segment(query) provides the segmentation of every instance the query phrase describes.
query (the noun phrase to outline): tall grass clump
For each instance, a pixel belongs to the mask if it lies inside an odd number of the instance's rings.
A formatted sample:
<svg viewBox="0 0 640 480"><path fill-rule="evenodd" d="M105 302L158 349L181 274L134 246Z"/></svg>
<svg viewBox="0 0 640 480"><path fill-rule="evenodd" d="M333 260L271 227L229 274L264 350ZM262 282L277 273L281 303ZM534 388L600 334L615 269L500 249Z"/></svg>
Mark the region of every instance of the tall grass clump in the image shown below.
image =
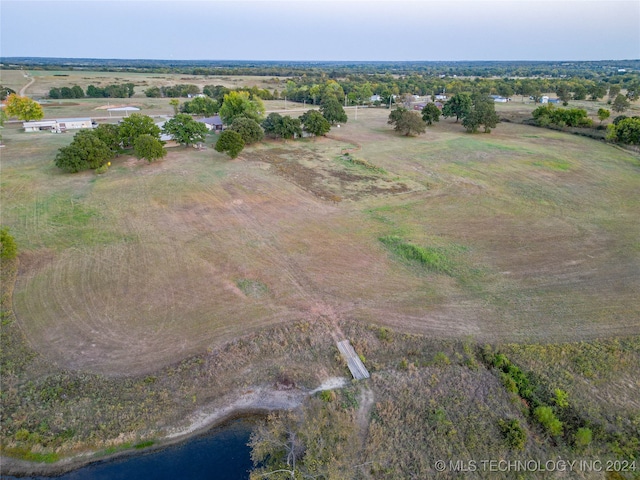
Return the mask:
<svg viewBox="0 0 640 480"><path fill-rule="evenodd" d="M421 247L406 242L399 237L394 235L386 235L378 239L394 254L411 263L416 263L433 272L446 274L452 276L454 275L453 266L452 262L441 249L430 247Z"/></svg>

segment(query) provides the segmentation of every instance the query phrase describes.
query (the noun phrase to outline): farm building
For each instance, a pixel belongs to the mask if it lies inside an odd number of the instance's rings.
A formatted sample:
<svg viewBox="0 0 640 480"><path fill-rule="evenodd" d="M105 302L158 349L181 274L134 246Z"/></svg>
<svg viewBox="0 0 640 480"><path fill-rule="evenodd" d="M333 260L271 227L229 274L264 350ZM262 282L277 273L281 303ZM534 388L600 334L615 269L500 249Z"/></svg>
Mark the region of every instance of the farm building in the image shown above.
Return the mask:
<svg viewBox="0 0 640 480"><path fill-rule="evenodd" d="M205 124L206 127L210 130L220 131L223 130L223 124L221 119L218 115L214 115L216 116L199 119L197 121Z"/></svg>
<svg viewBox="0 0 640 480"><path fill-rule="evenodd" d="M33 121L23 122L23 125L25 132L52 131L57 131L58 129L57 120L43 120L41 121Z"/></svg>
<svg viewBox="0 0 640 480"><path fill-rule="evenodd" d="M58 133L69 130L92 128L95 126L90 118L66 118L68 119L47 120L23 122L23 126L26 132L50 131Z"/></svg>

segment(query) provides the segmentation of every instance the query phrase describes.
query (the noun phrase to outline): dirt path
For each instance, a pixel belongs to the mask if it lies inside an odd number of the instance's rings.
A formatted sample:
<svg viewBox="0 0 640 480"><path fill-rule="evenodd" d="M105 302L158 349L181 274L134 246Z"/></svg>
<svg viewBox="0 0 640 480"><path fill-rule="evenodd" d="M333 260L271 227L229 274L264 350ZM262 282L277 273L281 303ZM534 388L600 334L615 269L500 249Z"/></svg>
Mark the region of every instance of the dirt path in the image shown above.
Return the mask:
<svg viewBox="0 0 640 480"><path fill-rule="evenodd" d="M245 234L260 244L271 260L281 273L281 277L290 283L298 294L309 306L309 313L314 316L328 319L333 327L331 335L335 343L347 338L339 325L339 316L334 307L325 301L317 294L318 288L312 280L287 252L283 250L277 238L251 208L248 204L239 199L229 202L228 207L237 218L241 218L243 223L246 227ZM233 185L228 185L226 189L231 195L235 194Z"/></svg>
<svg viewBox="0 0 640 480"><path fill-rule="evenodd" d="M368 435L370 413L375 401L375 396L368 383L363 383L358 401L359 407L355 419L359 430L360 450L360 458L365 458L366 454L366 443ZM359 470L364 477L365 478L370 478L366 467ZM367 464L371 462L366 462L363 466Z"/></svg>
<svg viewBox="0 0 640 480"><path fill-rule="evenodd" d="M19 90L19 96L24 96L26 92L27 88L29 88L34 82L35 84L35 79L34 77L30 77L28 73L26 73L24 77L29 78L29 82Z"/></svg>
<svg viewBox="0 0 640 480"><path fill-rule="evenodd" d="M356 422L359 428L360 437L363 447L368 433L369 419L370 413L374 403L375 399L374 393L366 383L363 383L358 401L359 407L356 416Z"/></svg>

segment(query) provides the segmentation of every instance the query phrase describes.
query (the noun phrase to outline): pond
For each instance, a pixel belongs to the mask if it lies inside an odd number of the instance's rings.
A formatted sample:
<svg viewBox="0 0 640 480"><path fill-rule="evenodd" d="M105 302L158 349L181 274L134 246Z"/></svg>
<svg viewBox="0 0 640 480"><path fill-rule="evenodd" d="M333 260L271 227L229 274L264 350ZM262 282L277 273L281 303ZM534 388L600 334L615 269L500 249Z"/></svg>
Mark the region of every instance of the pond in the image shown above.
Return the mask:
<svg viewBox="0 0 640 480"><path fill-rule="evenodd" d="M181 478L196 479L238 480L249 479L249 471L252 466L250 458L250 450L247 444L254 422L250 419L238 419L217 427L206 434L163 449L92 464L56 477L19 477L37 480L43 480L52 478L66 480L108 480L143 479L172 480Z"/></svg>

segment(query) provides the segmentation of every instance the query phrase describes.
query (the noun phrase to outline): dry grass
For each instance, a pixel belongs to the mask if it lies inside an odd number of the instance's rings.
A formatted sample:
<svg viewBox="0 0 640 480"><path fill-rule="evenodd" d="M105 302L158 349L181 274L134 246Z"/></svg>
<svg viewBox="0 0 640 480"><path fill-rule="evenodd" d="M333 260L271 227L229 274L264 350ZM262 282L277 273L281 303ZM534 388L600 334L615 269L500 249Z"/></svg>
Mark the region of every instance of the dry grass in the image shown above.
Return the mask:
<svg viewBox="0 0 640 480"><path fill-rule="evenodd" d="M286 376L307 387L345 370L336 360L332 337L345 333L379 376L373 381L382 402L394 381L415 389L440 366L453 363L435 397L455 405L456 423L481 411L497 411L505 395L478 365L472 351L475 343L532 342L552 343L640 333L640 247L638 159L620 150L588 139L520 125L502 124L490 135L466 135L460 126L445 120L417 138L398 137L386 124L387 110L360 109L357 117L331 132L331 138L294 142L267 142L248 149L234 162L213 151L174 148L164 160L150 165L126 156L116 159L107 174L62 174L52 165L56 150L70 142L72 135L26 134L11 125L4 130L1 195L3 225L9 226L19 245L21 262L14 294L15 323L39 357L20 351L3 380L3 434L11 448L65 454L89 446L104 447L158 434L188 412L227 393ZM446 252L454 267L447 273L431 271L390 253L378 239L391 235L426 251ZM628 415L630 373L626 370L603 385L617 394L601 403ZM480 401L459 399L453 385L462 380L484 388ZM512 361L540 375L548 375L514 347ZM581 381L563 384L572 395L582 398L593 385ZM382 171L343 161L345 151ZM474 429L498 435L493 416L489 427L481 420ZM584 401L581 415L590 418L591 404ZM15 439L20 429L27 429L27 441ZM517 415L507 405L501 416ZM381 475L391 463L379 464ZM403 402L398 411L414 408Z"/></svg>
<svg viewBox="0 0 640 480"><path fill-rule="evenodd" d="M589 140L523 126L502 125L491 135L466 135L459 126L445 120L417 139L399 138L387 127L385 110L368 109L326 139L259 145L244 152L244 160L230 162L216 152L173 149L164 161L150 166L126 157L118 158L107 175L62 175L50 164L56 148L70 140L70 136L29 135L9 130L3 161L3 215L25 253L14 301L18 318L33 346L58 365L112 374L149 371L263 327L302 318L357 319L444 338L468 335L483 341L590 338L640 331L640 308L634 296L640 287L637 211L638 160L613 148ZM420 248L464 252L456 257L457 276L426 272L396 260L377 239L385 235L397 235ZM341 152L359 145L354 155L388 172L380 173L341 161ZM237 287L242 278L262 283L268 294L255 297Z"/></svg>

